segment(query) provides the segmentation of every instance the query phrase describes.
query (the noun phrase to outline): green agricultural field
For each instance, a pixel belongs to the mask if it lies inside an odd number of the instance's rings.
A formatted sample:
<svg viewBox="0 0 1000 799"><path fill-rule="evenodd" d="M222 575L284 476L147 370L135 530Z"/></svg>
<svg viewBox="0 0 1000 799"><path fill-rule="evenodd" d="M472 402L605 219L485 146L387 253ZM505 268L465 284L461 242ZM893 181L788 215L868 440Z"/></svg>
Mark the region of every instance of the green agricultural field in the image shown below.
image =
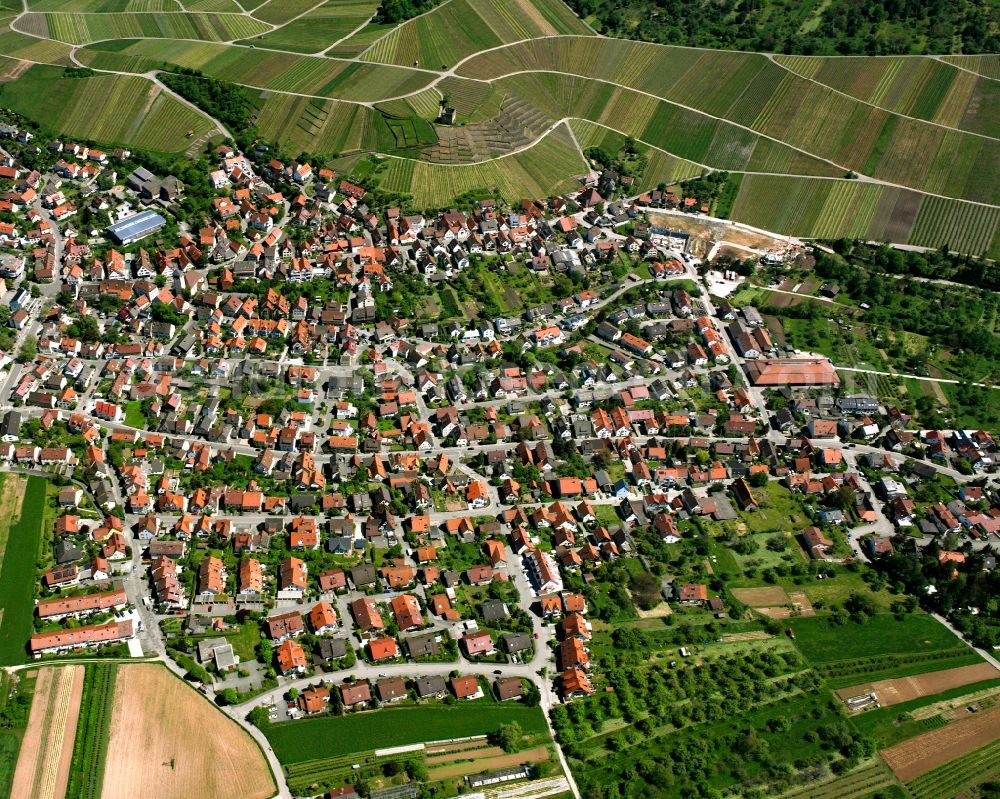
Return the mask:
<svg viewBox="0 0 1000 799"><path fill-rule="evenodd" d="M105 762L108 748L115 679L117 665L109 663L86 664L79 716L74 744L69 780L66 792L66 799L99 799L103 782Z"/></svg>
<svg viewBox="0 0 1000 799"><path fill-rule="evenodd" d="M887 110L950 127L994 136L1000 121L997 117L1000 82L986 77L979 77L942 60L927 58L806 58L798 56L778 56L775 61L796 73Z"/></svg>
<svg viewBox="0 0 1000 799"><path fill-rule="evenodd" d="M186 3L183 9L176 0L28 0L28 10L42 12L62 12L119 14L125 12L169 12L213 10L217 11L226 10L239 11L239 8L223 9L191 8L191 4Z"/></svg>
<svg viewBox="0 0 1000 799"><path fill-rule="evenodd" d="M814 664L826 664L858 658L891 655L921 654L952 650L964 644L931 616L921 613L907 615L901 620L890 614L879 614L871 617L862 624L848 622L842 625L833 625L825 615L798 619L794 621L795 642L805 657Z"/></svg>
<svg viewBox="0 0 1000 799"><path fill-rule="evenodd" d="M570 140L565 127L560 127L523 152L474 165L439 165L399 159L388 159L376 175L380 187L388 191L410 194L416 207L443 207L455 196L474 190L491 191L512 202L523 197L542 196L553 191L544 187L557 187L557 191L567 191L575 185L572 177L584 171L583 159Z"/></svg>
<svg viewBox="0 0 1000 799"><path fill-rule="evenodd" d="M961 122L955 130L904 117L808 79L779 64L752 54L695 51L612 40L591 41L569 38L521 43L474 58L460 66L459 75L491 80L524 69L553 70L617 83L735 122L837 165L842 170L864 171L867 164L874 176L913 188L937 191L941 182L949 186L949 196L995 203L999 195L993 186L980 185L968 178L949 178L955 167L956 148L973 163L970 175L991 174L991 166L1000 156L989 88L979 93L989 111L981 114L976 93L946 99L951 118L971 119L974 115L979 122ZM881 156L873 157L880 132L887 127L894 129ZM986 131L989 138L969 136L964 130L980 133ZM695 155L673 152L699 161Z"/></svg>
<svg viewBox="0 0 1000 799"><path fill-rule="evenodd" d="M70 46L65 43L31 37L18 32L7 29L0 29L0 53L7 57L40 63L59 64L69 64L69 58Z"/></svg>
<svg viewBox="0 0 1000 799"><path fill-rule="evenodd" d="M317 53L325 50L346 37L371 18L378 6L377 0L351 0L347 2L332 0L270 33L255 38L251 41L256 46L306 53Z"/></svg>
<svg viewBox="0 0 1000 799"><path fill-rule="evenodd" d="M33 596L36 578L36 563L38 559L46 501L46 479L33 476L28 478L19 518L10 528L0 567L0 607L3 611L0 621L0 665L16 665L24 662L27 642L32 632L32 621L34 609Z"/></svg>
<svg viewBox="0 0 1000 799"><path fill-rule="evenodd" d="M71 44L82 44L104 40L129 38L192 39L211 41L226 41L254 36L269 31L270 27L249 17L237 14L171 13L140 13L123 12L112 14L69 14L63 13L29 14L24 17L24 30L39 31L44 24L45 36Z"/></svg>
<svg viewBox="0 0 1000 799"><path fill-rule="evenodd" d="M262 137L294 152L305 151L328 156L377 149L377 119L380 115L371 109L360 105L281 94L267 94L256 118L256 126Z"/></svg>
<svg viewBox="0 0 1000 799"><path fill-rule="evenodd" d="M495 0L476 2L469 0L453 0L446 5L399 26L378 40L362 54L366 60L409 66L419 66L431 69L446 68L482 50L510 42L536 37L563 34L591 34L590 30L573 15L566 6L556 0L514 0L505 4Z"/></svg>
<svg viewBox="0 0 1000 799"><path fill-rule="evenodd" d="M416 92L425 87L434 77L428 73L377 64L363 64L333 59L266 50L197 42L139 40L113 50L127 56L139 56L201 71L208 76L252 87L302 95L371 102ZM91 50L107 49L101 44Z"/></svg>
<svg viewBox="0 0 1000 799"><path fill-rule="evenodd" d="M761 175L747 175L743 180L732 211L732 218L764 229L779 230L791 235L828 238L856 237L879 241L892 241L934 248L949 245L953 250L978 255L985 253L1000 230L999 207L928 197L915 192L857 181L819 180L810 178Z"/></svg>
<svg viewBox="0 0 1000 799"><path fill-rule="evenodd" d="M64 77L60 69L38 65L31 68L17 81L0 86L0 102L33 120L47 130L108 144L126 142L160 152L181 152L188 146L187 130L193 131L192 139L210 130L214 127L204 115L166 94L146 78L112 75L98 75L82 78Z"/></svg>
<svg viewBox="0 0 1000 799"><path fill-rule="evenodd" d="M376 120L376 132L379 152L392 153L400 152L401 154L434 144L437 138L433 128L427 121L419 117L414 116L399 118L382 114Z"/></svg>
<svg viewBox="0 0 1000 799"><path fill-rule="evenodd" d="M294 18L304 14L317 4L315 0L268 0L253 11L253 17L272 25L281 25L289 22Z"/></svg>
<svg viewBox="0 0 1000 799"><path fill-rule="evenodd" d="M512 704L499 704L483 700L455 705L429 705L309 719L272 725L263 730L279 760L285 765L352 753L429 741L484 734L494 731L501 724L516 720L526 733L541 733L547 729L541 709Z"/></svg>

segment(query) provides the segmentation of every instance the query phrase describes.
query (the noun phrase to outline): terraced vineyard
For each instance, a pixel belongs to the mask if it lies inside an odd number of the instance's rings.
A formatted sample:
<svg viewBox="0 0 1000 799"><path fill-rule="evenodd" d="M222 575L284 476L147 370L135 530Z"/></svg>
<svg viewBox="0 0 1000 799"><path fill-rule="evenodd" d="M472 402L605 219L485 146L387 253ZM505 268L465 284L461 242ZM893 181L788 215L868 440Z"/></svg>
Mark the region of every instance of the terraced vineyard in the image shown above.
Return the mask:
<svg viewBox="0 0 1000 799"><path fill-rule="evenodd" d="M256 124L262 136L290 151L300 152L307 151L342 154L376 149L377 140L374 127L375 112L364 106L279 94L269 94L257 115Z"/></svg>
<svg viewBox="0 0 1000 799"><path fill-rule="evenodd" d="M451 65L482 50L525 39L562 34L588 34L593 33L559 0L452 0L433 11L401 25L377 41L362 54L365 59L385 63L447 69Z"/></svg>
<svg viewBox="0 0 1000 799"><path fill-rule="evenodd" d="M541 196L547 193L545 187L554 186L556 191L566 191L577 185L573 177L585 171L584 159L574 147L568 127L561 125L530 148L516 154L473 165L440 165L406 159L390 158L379 177L380 184L385 190L411 194L419 207L444 207L452 197L474 190L491 192L512 202L524 197Z"/></svg>
<svg viewBox="0 0 1000 799"><path fill-rule="evenodd" d="M306 13L276 30L253 39L253 45L305 53L317 53L325 50L367 22L378 8L378 0L350 0L346 2L332 0Z"/></svg>
<svg viewBox="0 0 1000 799"><path fill-rule="evenodd" d="M156 151L181 152L188 146L187 132L192 130L192 138L211 131L215 126L201 113L168 94L146 78L116 75L99 75L81 78L65 77L60 68L37 65L30 68L14 82L3 85L0 95L3 104L42 124L53 132L100 142L124 142Z"/></svg>
<svg viewBox="0 0 1000 799"><path fill-rule="evenodd" d="M298 95L363 102L374 102L419 91L431 82L433 75L401 68L266 50L196 42L138 40L123 47L119 41L111 52L99 46L90 49L123 59L121 69L126 69L125 58L139 56L164 64L172 64L198 70L209 76L256 88L292 93Z"/></svg>
<svg viewBox="0 0 1000 799"><path fill-rule="evenodd" d="M182 8L177 0L29 0L28 7L31 11L45 12L106 13L137 12L177 12L185 10L192 11L232 11L239 12L239 8L210 8L196 7L197 4L188 3Z"/></svg>
<svg viewBox="0 0 1000 799"><path fill-rule="evenodd" d="M69 57L98 71L144 73L177 65L264 92L256 122L261 136L292 152L307 151L320 158L394 155L373 176L388 190L414 193L414 199L444 202L447 192L495 186L504 193L548 194L573 188L572 173L581 170L580 151L563 122L588 142L631 136L646 158L637 191L710 169L743 174L731 211L733 219L803 237L854 236L1000 256L1000 56L965 56L864 58L773 55L667 46L597 36L559 0L450 0L398 26L371 23L378 0L297 0L236 3L232 0L31 0L27 12L9 16L0 37L3 76L16 78L34 61L67 65ZM9 102L51 129L108 143L180 151L179 131L206 131L208 123L192 110L151 95L140 105L138 82L104 76L126 102L124 115L99 123L101 104L84 119L72 86L68 104L43 100L29 109L17 97ZM456 110L456 125L430 127L443 99ZM524 155L541 150L555 157L533 173L523 169ZM36 90L41 73L31 68L25 74ZM558 176L552 164L572 167ZM44 73L51 86L62 76Z"/></svg>
<svg viewBox="0 0 1000 799"><path fill-rule="evenodd" d="M71 44L130 38L191 39L211 41L229 41L258 35L271 30L269 26L250 17L238 14L170 13L136 13L125 12L113 14L65 13L25 14L20 21L19 28L24 31Z"/></svg>

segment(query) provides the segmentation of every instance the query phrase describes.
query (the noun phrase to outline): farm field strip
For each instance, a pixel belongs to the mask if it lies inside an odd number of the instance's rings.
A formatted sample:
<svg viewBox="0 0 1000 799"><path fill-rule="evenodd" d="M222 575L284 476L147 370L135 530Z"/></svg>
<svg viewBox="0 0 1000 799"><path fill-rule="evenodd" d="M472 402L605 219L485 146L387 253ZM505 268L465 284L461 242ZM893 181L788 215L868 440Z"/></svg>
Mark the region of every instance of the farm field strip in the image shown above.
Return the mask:
<svg viewBox="0 0 1000 799"><path fill-rule="evenodd" d="M110 725L113 702L116 665L111 663L87 664L85 674L79 721L76 732L72 758L72 767L66 793L66 799L100 799L110 734Z"/></svg>
<svg viewBox="0 0 1000 799"><path fill-rule="evenodd" d="M378 6L377 0L350 0L341 3L333 0L307 12L302 16L265 35L254 38L252 42L255 47L268 47L305 53L317 53L326 49L346 36L372 17Z"/></svg>
<svg viewBox="0 0 1000 799"><path fill-rule="evenodd" d="M471 761L438 766L429 769L429 779L433 781L465 776L485 771L497 770L519 765L523 763L538 763L549 759L551 754L547 745L511 753L477 757Z"/></svg>
<svg viewBox="0 0 1000 799"><path fill-rule="evenodd" d="M996 776L1000 771L1000 740L994 740L989 744L935 768L908 782L906 787L913 799L942 799L957 796L967 789L980 784Z"/></svg>
<svg viewBox="0 0 1000 799"><path fill-rule="evenodd" d="M40 15L32 12L23 16L18 24L28 30L38 30L43 23L48 38L76 45L99 41L136 38L187 39L222 42L250 37L269 32L272 27L240 14L209 14L194 12L172 13L159 13L73 14L50 12Z"/></svg>
<svg viewBox="0 0 1000 799"><path fill-rule="evenodd" d="M67 44L48 39L41 39L8 29L0 29L0 53L8 57L26 60L39 63L58 64L68 64L71 47Z"/></svg>
<svg viewBox="0 0 1000 799"><path fill-rule="evenodd" d="M541 709L482 702L459 705L427 705L405 708L388 709L374 713L361 713L338 717L313 718L273 725L266 730L266 735L280 761L290 772L299 773L317 760L335 761L375 749L484 734L494 731L501 722L517 721L526 734L544 733L547 729Z"/></svg>
<svg viewBox="0 0 1000 799"><path fill-rule="evenodd" d="M275 793L275 784L266 760L253 739L240 727L194 689L158 663L122 664L117 667L108 751L129 754L107 759L100 795L104 799L134 799L136 774L143 774L143 799L175 799L180 796L220 799L268 799Z"/></svg>
<svg viewBox="0 0 1000 799"><path fill-rule="evenodd" d="M922 734L883 750L881 755L897 777L904 781L911 781L957 758L968 754L990 742L999 743L996 739L1000 738L1000 706L996 706Z"/></svg>
<svg viewBox="0 0 1000 799"><path fill-rule="evenodd" d="M207 75L252 88L321 98L350 100L360 102L376 102L393 97L415 93L426 88L433 78L433 74L394 66L356 62L313 56L213 43L152 40L140 40L117 52L127 56L140 56L202 71ZM99 44L90 49L100 50Z"/></svg>
<svg viewBox="0 0 1000 799"><path fill-rule="evenodd" d="M21 746L11 792L18 799L63 799L69 775L72 747L76 731L84 673L84 666L64 666L40 669L36 685L35 694L25 734Z"/></svg>
<svg viewBox="0 0 1000 799"><path fill-rule="evenodd" d="M405 22L374 42L361 56L366 60L410 66L416 62L436 70L438 64L451 65L473 56L484 50L523 39L568 34L591 35L592 31L557 0L516 0L506 4L497 0L452 0L428 13Z"/></svg>
<svg viewBox="0 0 1000 799"><path fill-rule="evenodd" d="M847 192L858 206L850 213L845 213L838 224L822 218L822 210L843 181L791 176L747 175L743 180L733 208L732 218L753 226L806 238L856 236L876 241L892 241L932 248L948 245L955 251L978 255L985 253L1000 232L1000 211L997 207L944 199L894 187L851 181L852 187Z"/></svg>
<svg viewBox="0 0 1000 799"><path fill-rule="evenodd" d="M924 673L902 678L865 682L834 691L842 699L875 691L881 706L888 706L939 693L973 683L1000 677L1000 673L990 663L983 662L974 665Z"/></svg>
<svg viewBox="0 0 1000 799"><path fill-rule="evenodd" d="M179 0L29 0L27 4L29 11L74 13L171 12L178 12L198 10L218 10L216 9L198 9L182 7ZM238 8L234 6L231 11L239 12Z"/></svg>
<svg viewBox="0 0 1000 799"><path fill-rule="evenodd" d="M284 24L296 17L307 12L316 6L321 4L322 0L268 0L252 12L253 17L271 25L277 25Z"/></svg>
<svg viewBox="0 0 1000 799"><path fill-rule="evenodd" d="M164 92L146 77L100 74L84 78L64 77L61 70L54 67L37 65L22 75L18 81L4 87L4 104L31 118L42 116L66 135L111 143L125 141L161 152L180 152L188 146L187 130L192 130L196 136L212 130L213 125L202 113Z"/></svg>
<svg viewBox="0 0 1000 799"><path fill-rule="evenodd" d="M0 606L3 610L0 620L0 665L12 665L24 662L26 645L32 631L32 619L34 611L33 595L36 573L35 568L42 533L41 528L46 498L46 482L43 477L28 477L20 507L20 515L10 528L4 550L3 563L0 569ZM13 476L6 476L7 481L14 480Z"/></svg>
<svg viewBox="0 0 1000 799"><path fill-rule="evenodd" d="M572 176L581 173L585 166L582 157L573 145L564 126L560 126L526 149L518 153L473 165L447 165L392 158L379 183L384 190L413 194L415 203L424 207L444 206L452 197L474 190L495 190L509 202L525 196L541 196L546 193L546 187L556 186L559 191L570 190L575 183Z"/></svg>
<svg viewBox="0 0 1000 799"><path fill-rule="evenodd" d="M3 558L9 538L11 526L16 523L19 516L26 486L26 480L15 473L14 474L0 475L0 573L2 573Z"/></svg>
<svg viewBox="0 0 1000 799"><path fill-rule="evenodd" d="M857 99L895 113L994 138L999 136L995 108L1000 82L964 71L943 59L928 57L906 57L873 59L862 57L805 57L779 55L772 58L774 62L807 79L815 81Z"/></svg>
<svg viewBox="0 0 1000 799"><path fill-rule="evenodd" d="M996 80L1000 80L1000 54L988 54L986 55L951 55L939 56L940 60L958 67Z"/></svg>
<svg viewBox="0 0 1000 799"><path fill-rule="evenodd" d="M895 783L895 777L880 759L874 759L869 763L834 779L821 783L812 783L781 795L781 799L867 799L872 793Z"/></svg>

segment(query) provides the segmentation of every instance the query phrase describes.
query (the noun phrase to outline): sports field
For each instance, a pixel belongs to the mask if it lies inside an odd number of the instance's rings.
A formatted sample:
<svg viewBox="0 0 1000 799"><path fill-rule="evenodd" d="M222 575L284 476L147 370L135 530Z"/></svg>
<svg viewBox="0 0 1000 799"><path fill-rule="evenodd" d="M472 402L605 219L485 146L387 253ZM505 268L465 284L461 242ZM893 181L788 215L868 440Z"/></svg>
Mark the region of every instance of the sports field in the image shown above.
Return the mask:
<svg viewBox="0 0 1000 799"><path fill-rule="evenodd" d="M0 494L2 516L6 519L16 519L7 529L0 566L0 665L12 665L25 662L27 640L32 633L32 621L34 608L33 597L36 575L36 565L42 532L42 523L46 499L46 480L35 476L26 479L13 475L5 475Z"/></svg>

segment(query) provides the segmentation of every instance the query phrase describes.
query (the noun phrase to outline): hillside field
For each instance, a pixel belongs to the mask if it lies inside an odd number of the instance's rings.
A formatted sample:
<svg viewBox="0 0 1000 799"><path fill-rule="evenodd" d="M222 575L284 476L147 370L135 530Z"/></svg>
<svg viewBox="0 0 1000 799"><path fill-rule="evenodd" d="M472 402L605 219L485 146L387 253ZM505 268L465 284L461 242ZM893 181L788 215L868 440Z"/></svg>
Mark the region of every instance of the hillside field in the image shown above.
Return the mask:
<svg viewBox="0 0 1000 799"><path fill-rule="evenodd" d="M31 0L27 11L0 21L0 50L15 62L2 64L2 101L55 133L168 153L184 151L187 131L199 143L212 127L201 113L157 92L143 73L181 66L264 93L256 124L260 135L289 154L308 152L318 160L392 156L372 174L379 188L409 196L412 204L441 206L464 192L495 189L506 199L574 191L589 142L634 139L644 159L633 184L637 192L708 170L737 174L719 211L736 221L805 238L855 237L997 257L1000 251L1000 61L996 55L881 57L753 53L595 36L594 18L581 19L561 0L450 0L394 26L375 21L376 0L235 3L231 0L69 0ZM91 78L70 78L48 65L68 64L69 45L80 45L73 58L97 71ZM455 126L435 124L441 100L456 108ZM800 23L814 33L826 4Z"/></svg>

